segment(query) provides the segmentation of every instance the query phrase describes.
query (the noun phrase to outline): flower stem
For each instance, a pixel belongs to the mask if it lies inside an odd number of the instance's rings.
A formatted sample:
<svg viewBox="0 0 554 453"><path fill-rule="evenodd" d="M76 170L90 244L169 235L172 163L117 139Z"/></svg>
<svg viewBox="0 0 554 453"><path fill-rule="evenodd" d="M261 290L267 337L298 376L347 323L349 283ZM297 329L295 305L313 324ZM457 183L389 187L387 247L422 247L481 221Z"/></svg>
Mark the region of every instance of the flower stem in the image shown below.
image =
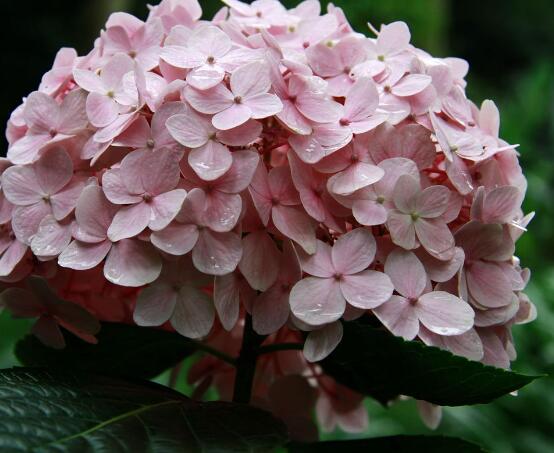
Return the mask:
<svg viewBox="0 0 554 453"><path fill-rule="evenodd" d="M204 343L194 342L195 343L194 347L199 350L207 353L233 366L237 366L237 360L223 352Z"/></svg>
<svg viewBox="0 0 554 453"><path fill-rule="evenodd" d="M233 402L248 404L250 402L254 378L259 347L265 337L255 333L252 326L252 318L248 313L245 318L245 322L241 349L238 357L236 360L236 374L234 386Z"/></svg>

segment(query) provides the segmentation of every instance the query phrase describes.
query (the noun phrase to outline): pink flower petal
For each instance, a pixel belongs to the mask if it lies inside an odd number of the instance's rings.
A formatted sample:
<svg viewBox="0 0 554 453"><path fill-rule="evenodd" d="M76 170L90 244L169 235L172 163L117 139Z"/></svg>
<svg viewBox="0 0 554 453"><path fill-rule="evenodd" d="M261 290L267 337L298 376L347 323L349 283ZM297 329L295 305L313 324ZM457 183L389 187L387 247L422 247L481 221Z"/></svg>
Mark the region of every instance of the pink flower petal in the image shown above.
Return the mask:
<svg viewBox="0 0 554 453"><path fill-rule="evenodd" d="M343 330L342 323L337 321L324 326L320 329L312 331L309 333L304 344L303 352L304 356L308 362L317 362L326 358L337 347L341 340L343 335Z"/></svg>
<svg viewBox="0 0 554 453"><path fill-rule="evenodd" d="M280 253L273 239L264 231L256 231L245 236L242 240L243 255L239 264L239 269L252 288L258 291L265 291L276 281L279 271L279 267Z"/></svg>
<svg viewBox="0 0 554 453"><path fill-rule="evenodd" d="M159 231L151 233L151 242L159 249L172 255L184 255L193 249L198 240L199 233L198 226L189 224L185 225L174 223Z"/></svg>
<svg viewBox="0 0 554 453"><path fill-rule="evenodd" d="M24 206L31 205L41 201L44 193L36 178L36 174L32 167L28 166L12 166L4 171L2 175L2 188L5 195L8 200L15 205Z"/></svg>
<svg viewBox="0 0 554 453"><path fill-rule="evenodd" d="M182 145L192 148L197 148L207 143L210 135L214 130L214 129L209 118L195 113L193 110L184 114L178 114L170 117L166 123L166 127L173 138Z"/></svg>
<svg viewBox="0 0 554 453"><path fill-rule="evenodd" d="M170 319L174 311L177 301L178 294L172 286L167 283L157 282L145 288L139 293L133 315L133 319L136 324L140 326L160 326Z"/></svg>
<svg viewBox="0 0 554 453"><path fill-rule="evenodd" d="M238 68L232 73L230 81L231 89L234 95L246 98L250 98L256 95L264 93L268 91L271 84L267 65L259 61L254 61Z"/></svg>
<svg viewBox="0 0 554 453"><path fill-rule="evenodd" d="M86 182L83 177L75 177L73 180L57 193L50 197L50 203L54 217L58 220L62 220L73 211L80 195Z"/></svg>
<svg viewBox="0 0 554 453"><path fill-rule="evenodd" d="M214 305L222 325L227 331L231 331L237 323L240 309L240 299L239 286L237 281L237 277L235 273L230 273L230 274L215 277L214 282Z"/></svg>
<svg viewBox="0 0 554 453"><path fill-rule="evenodd" d="M445 223L439 219L426 220L420 217L414 224L417 237L423 247L434 257L441 260L450 260L454 256L455 250L454 251L455 242L451 232Z"/></svg>
<svg viewBox="0 0 554 453"><path fill-rule="evenodd" d="M11 274L15 268L21 261L25 255L28 249L28 246L18 240L14 240L9 247L5 250L0 259L0 277L5 277Z"/></svg>
<svg viewBox="0 0 554 453"><path fill-rule="evenodd" d="M431 84L432 80L430 76L422 74L409 74L404 76L400 81L393 86L391 92L396 96L406 97L407 96L412 96L421 92Z"/></svg>
<svg viewBox="0 0 554 453"><path fill-rule="evenodd" d="M205 224L211 229L218 232L225 232L230 231L237 225L242 208L242 200L239 194L227 194L222 192L214 191L206 196L206 201L205 210L203 214Z"/></svg>
<svg viewBox="0 0 554 453"><path fill-rule="evenodd" d="M231 166L233 161L231 153L227 147L210 139L206 144L191 151L188 156L188 162L191 167L199 177L206 181L212 181L220 177L228 171Z"/></svg>
<svg viewBox="0 0 554 453"><path fill-rule="evenodd" d="M335 270L332 259L332 248L325 242L317 240L315 253L310 255L299 249L299 257L301 265L303 271L311 275L324 278L333 277L335 273Z"/></svg>
<svg viewBox="0 0 554 453"><path fill-rule="evenodd" d="M416 243L415 227L410 215L403 214L398 211L390 211L388 215L387 224L393 242L397 245L408 250L416 248L417 244Z"/></svg>
<svg viewBox="0 0 554 453"><path fill-rule="evenodd" d="M111 248L111 242L107 240L92 244L74 240L61 253L58 258L58 264L63 267L78 270L85 270L93 268L103 261Z"/></svg>
<svg viewBox="0 0 554 453"><path fill-rule="evenodd" d="M334 278L329 278L307 277L295 284L291 291L290 298L290 302L291 310L295 316L305 323L316 326L330 323L339 319L344 313L346 302L341 293L339 284Z"/></svg>
<svg viewBox="0 0 554 453"><path fill-rule="evenodd" d="M421 216L427 218L435 218L441 216L445 211L450 198L450 192L446 186L429 186L419 194L418 193L416 204L416 212Z"/></svg>
<svg viewBox="0 0 554 453"><path fill-rule="evenodd" d="M470 306L460 298L446 292L440 291L434 291L421 296L415 306L416 313L421 323L431 331L437 334L446 336L462 334L473 327L474 313Z"/></svg>
<svg viewBox="0 0 554 453"><path fill-rule="evenodd" d="M87 115L92 125L99 128L107 126L113 123L118 116L120 110L119 106L114 99L106 95L95 92L93 92L88 95L86 103L86 109Z"/></svg>
<svg viewBox="0 0 554 453"><path fill-rule="evenodd" d="M389 254L385 263L385 272L390 278L397 292L407 298L417 299L423 292L427 283L427 279L424 267L414 253L404 250L396 249Z"/></svg>
<svg viewBox="0 0 554 453"><path fill-rule="evenodd" d="M142 202L134 205L126 206L119 210L114 217L107 233L109 238L112 242L116 242L128 238L136 236L142 232L149 224L151 215L151 208L147 203Z"/></svg>
<svg viewBox="0 0 554 453"><path fill-rule="evenodd" d="M341 274L354 274L367 268L374 259L376 251L376 243L371 232L364 228L357 228L341 236L332 247L332 260L335 271Z"/></svg>
<svg viewBox="0 0 554 453"><path fill-rule="evenodd" d="M164 228L176 217L180 210L186 197L187 193L184 189L176 189L157 196L153 198L150 204L151 210L151 215L148 227L153 231L158 231Z"/></svg>
<svg viewBox="0 0 554 453"><path fill-rule="evenodd" d="M257 296L253 303L252 312L253 327L256 332L261 335L270 335L276 332L285 325L289 317L290 312L289 303L289 292L282 289L278 283Z"/></svg>
<svg viewBox="0 0 554 453"><path fill-rule="evenodd" d="M226 109L221 111L213 116L212 123L217 129L224 130L228 130L240 126L252 118L252 110L245 104L240 104L234 103Z"/></svg>
<svg viewBox="0 0 554 453"><path fill-rule="evenodd" d="M44 218L41 222L38 229L31 242L31 249L36 256L47 257L53 257L59 255L69 244L72 238L70 224L61 224L57 222L53 216L49 215Z"/></svg>
<svg viewBox="0 0 554 453"><path fill-rule="evenodd" d="M472 297L480 306L488 308L497 308L510 304L512 300L513 294L510 281L500 267L493 263L488 263L481 261L475 261L468 270L466 268L466 274L468 289Z"/></svg>
<svg viewBox="0 0 554 453"><path fill-rule="evenodd" d="M46 202L40 202L33 205L24 207L18 207L13 211L12 222L12 228L18 240L30 246L30 243L32 238L37 231L42 219L51 213L51 208Z"/></svg>
<svg viewBox="0 0 554 453"><path fill-rule="evenodd" d="M107 200L101 188L95 185L89 185L84 188L80 195L75 208L75 217L77 225L73 233L76 238L82 241L93 243L104 241L107 237L107 231L117 210L117 206Z"/></svg>
<svg viewBox="0 0 554 453"><path fill-rule="evenodd" d="M214 114L222 111L232 106L234 102L234 96L222 83L210 89L201 91L193 88L187 88L184 92L185 99L193 108L199 112L207 114Z"/></svg>
<svg viewBox="0 0 554 453"><path fill-rule="evenodd" d="M386 302L392 295L394 288L390 279L386 274L371 270L366 270L353 275L348 275L344 276L340 283L341 290L343 295L349 304L355 307L363 309L372 309Z"/></svg>
<svg viewBox="0 0 554 453"><path fill-rule="evenodd" d="M158 253L151 244L136 240L123 240L113 245L108 255L104 268L104 275L107 280L117 285L131 287L139 287L152 282L157 279L160 274L162 266L161 258Z"/></svg>
<svg viewBox="0 0 554 453"><path fill-rule="evenodd" d="M368 186L380 180L383 176L384 172L380 167L370 164L362 162L358 162L352 165L351 165L345 170L332 176L328 181L327 186L330 192L340 195L348 195L360 189Z"/></svg>
<svg viewBox="0 0 554 453"><path fill-rule="evenodd" d="M315 253L316 249L316 238L315 234L316 224L304 211L296 207L277 205L272 210L272 219L275 226L283 235L299 244L303 248L306 253Z"/></svg>
<svg viewBox="0 0 554 453"><path fill-rule="evenodd" d="M130 194L121 176L121 173L119 169L115 169L105 172L102 178L102 187L107 198L111 202L117 204L132 204L142 202L142 197L135 194Z"/></svg>
<svg viewBox="0 0 554 453"><path fill-rule="evenodd" d="M388 213L384 206L372 200L356 200L352 206L352 212L354 217L360 224L368 226L379 225L384 224L387 220Z"/></svg>
<svg viewBox="0 0 554 453"><path fill-rule="evenodd" d="M231 232L221 233L213 232L205 229L200 232L198 240L193 250L192 256L195 267L202 272L211 275L224 275L235 270L242 256L242 248L241 241L237 234Z"/></svg>
<svg viewBox="0 0 554 453"><path fill-rule="evenodd" d="M250 109L252 118L259 119L270 117L278 113L283 109L283 105L279 98L273 94L263 93L248 98L243 102Z"/></svg>
<svg viewBox="0 0 554 453"><path fill-rule="evenodd" d="M215 312L213 303L207 295L198 289L189 286L185 286L180 289L174 311L170 321L175 330L182 335L194 339L206 336L210 331L213 325L215 318Z"/></svg>
<svg viewBox="0 0 554 453"><path fill-rule="evenodd" d="M374 309L373 312L389 331L391 331L394 335L399 336L407 340L413 340L418 333L419 327L419 321L414 306L404 297L393 295L387 302Z"/></svg>

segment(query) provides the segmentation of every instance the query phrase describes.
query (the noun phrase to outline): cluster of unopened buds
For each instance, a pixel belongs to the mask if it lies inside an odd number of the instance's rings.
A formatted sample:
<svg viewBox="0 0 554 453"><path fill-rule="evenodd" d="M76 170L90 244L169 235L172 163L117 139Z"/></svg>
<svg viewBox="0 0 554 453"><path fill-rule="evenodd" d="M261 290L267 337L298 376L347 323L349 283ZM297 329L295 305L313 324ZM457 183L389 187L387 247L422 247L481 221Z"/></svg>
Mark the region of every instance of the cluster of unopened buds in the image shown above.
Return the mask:
<svg viewBox="0 0 554 453"><path fill-rule="evenodd" d="M38 88L12 114L7 127L8 151L1 167L0 218L0 273L5 289L1 303L16 316L39 318L32 331L47 345L64 347L60 326L93 343L101 320L164 327L232 354L239 350L245 316L251 317L254 331L267 337L264 344L305 341L304 351L284 351L259 358L253 398L278 412L287 399L303 410L307 420L314 405L322 428L363 431L368 419L360 396L324 375L317 363L333 351L344 333L341 322L372 315L395 336L419 341L489 365L508 368L515 355L510 327L534 319L535 309L523 291L530 276L514 256L514 245L531 218L520 210L526 187L515 148L499 138L499 112L491 100L477 107L465 97L467 62L456 58L437 59L411 45L408 27L400 21L373 30L374 39L353 31L340 8L330 5L323 15L317 0L307 0L287 11L277 0L258 0L250 4L229 0L211 21L203 20L197 0L162 0L145 22L125 13L113 13L89 55L80 58L73 49L62 49ZM188 379L202 389L214 384L222 399L229 398L234 375L230 366L208 355L194 365ZM428 408L424 412L432 423L437 414Z"/></svg>

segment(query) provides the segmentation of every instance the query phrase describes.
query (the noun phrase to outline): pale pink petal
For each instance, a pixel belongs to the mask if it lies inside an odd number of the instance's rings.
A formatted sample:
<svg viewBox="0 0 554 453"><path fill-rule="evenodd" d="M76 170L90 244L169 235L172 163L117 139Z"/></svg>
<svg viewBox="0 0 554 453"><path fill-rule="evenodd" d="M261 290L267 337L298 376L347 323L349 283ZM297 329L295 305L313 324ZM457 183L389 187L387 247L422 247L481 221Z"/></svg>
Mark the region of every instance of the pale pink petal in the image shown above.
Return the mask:
<svg viewBox="0 0 554 453"><path fill-rule="evenodd" d="M387 220L388 212L384 206L372 200L356 200L352 206L352 212L354 217L360 224L368 226L379 225L384 224Z"/></svg>
<svg viewBox="0 0 554 453"><path fill-rule="evenodd" d="M159 326L170 320L176 305L178 295L174 288L168 283L157 282L142 290L138 296L133 315L133 319L136 324L140 326Z"/></svg>
<svg viewBox="0 0 554 453"><path fill-rule="evenodd" d="M335 271L341 274L354 274L367 268L374 259L376 251L376 243L370 231L364 228L357 228L341 236L332 247L332 260Z"/></svg>
<svg viewBox="0 0 554 453"><path fill-rule="evenodd" d="M199 234L198 226L189 224L185 225L174 223L167 226L164 230L151 233L151 242L158 248L163 251L172 255L184 255L193 249L197 242Z"/></svg>
<svg viewBox="0 0 554 453"><path fill-rule="evenodd" d="M391 91L395 96L399 96L403 97L408 96L412 96L421 92L431 84L432 80L430 76L422 74L409 74L404 76L400 81L393 86Z"/></svg>
<svg viewBox="0 0 554 453"><path fill-rule="evenodd" d="M240 300L239 285L237 281L237 277L235 273L231 273L223 276L216 276L214 280L214 305L222 325L227 331L231 331L237 323L240 309Z"/></svg>
<svg viewBox="0 0 554 453"><path fill-rule="evenodd" d="M101 128L112 124L118 116L120 107L113 98L103 94L93 92L87 97L86 108L87 115L92 125Z"/></svg>
<svg viewBox="0 0 554 453"><path fill-rule="evenodd" d="M519 189L513 186L504 186L493 189L486 195L485 208L485 220L489 223L508 223L514 219L521 204L522 199L522 195Z"/></svg>
<svg viewBox="0 0 554 453"><path fill-rule="evenodd" d="M339 283L334 278L327 278L307 277L295 284L290 293L290 304L291 310L295 316L305 323L312 325L319 325L328 324L337 320L343 315L345 308L346 302L341 292Z"/></svg>
<svg viewBox="0 0 554 453"><path fill-rule="evenodd" d="M245 236L242 240L243 253L239 266L241 272L252 288L258 291L265 291L276 281L279 271L279 267L280 253L273 239L264 231L256 231Z"/></svg>
<svg viewBox="0 0 554 453"><path fill-rule="evenodd" d="M199 52L193 49L175 45L168 45L163 47L160 56L162 59L173 66L180 68L193 68L201 65L206 62L206 56Z"/></svg>
<svg viewBox="0 0 554 453"><path fill-rule="evenodd" d="M182 335L194 339L206 336L210 331L213 325L215 318L215 312L212 300L203 292L195 288L189 286L185 286L180 289L174 311L170 321L175 330Z"/></svg>
<svg viewBox="0 0 554 453"><path fill-rule="evenodd" d="M74 230L74 234L76 238L82 241L94 243L104 241L107 237L107 231L117 210L117 206L108 201L103 193L102 188L96 185L89 185L84 188L80 195L75 208L75 218L77 222L77 226Z"/></svg>
<svg viewBox="0 0 554 453"><path fill-rule="evenodd" d="M134 205L126 206L119 210L114 217L107 233L110 240L114 242L133 237L139 234L148 226L151 215L151 208L147 203L142 202Z"/></svg>
<svg viewBox="0 0 554 453"><path fill-rule="evenodd" d="M147 146L147 142L151 139L151 129L148 122L144 116L139 116L122 134L117 137L113 144L115 146L122 146L134 148L142 148Z"/></svg>
<svg viewBox="0 0 554 453"><path fill-rule="evenodd" d="M289 168L282 166L271 169L271 170L268 176L268 181L272 198L273 199L284 205L298 205L300 202L297 190L294 186Z"/></svg>
<svg viewBox="0 0 554 453"><path fill-rule="evenodd" d="M233 161L231 153L227 147L210 139L206 144L191 151L188 156L188 162L191 167L199 177L206 181L212 181L220 177L228 171L231 166Z"/></svg>
<svg viewBox="0 0 554 453"><path fill-rule="evenodd" d="M28 246L18 240L14 240L9 247L5 250L0 259L0 277L5 277L11 274L15 268L21 261L25 255L28 249Z"/></svg>
<svg viewBox="0 0 554 453"><path fill-rule="evenodd" d="M397 249L388 255L385 265L385 272L390 278L396 291L407 298L417 299L421 295L425 288L427 281L425 270L422 264L413 252Z"/></svg>
<svg viewBox="0 0 554 453"><path fill-rule="evenodd" d="M434 257L441 260L451 260L455 252L454 250L455 242L451 232L446 224L442 220L438 219L427 220L420 217L414 224L417 237L423 247Z"/></svg>
<svg viewBox="0 0 554 453"><path fill-rule="evenodd" d="M50 203L54 217L58 220L62 220L74 210L78 199L85 185L86 181L83 177L75 177L70 183L65 186L58 192L50 197Z"/></svg>
<svg viewBox="0 0 554 453"><path fill-rule="evenodd" d="M67 94L61 104L59 121L56 132L57 132L67 135L74 135L82 130L87 126L88 122L86 111L86 102L87 96L84 90L73 90Z"/></svg>
<svg viewBox="0 0 554 453"><path fill-rule="evenodd" d="M193 87L199 90L206 90L212 88L221 82L225 76L225 71L223 67L216 65L204 64L196 68L187 74L186 81Z"/></svg>
<svg viewBox="0 0 554 453"><path fill-rule="evenodd" d="M255 119L260 119L275 115L283 109L283 105L279 98L273 94L263 93L247 98L243 103L248 106L251 112L251 117Z"/></svg>
<svg viewBox="0 0 554 453"><path fill-rule="evenodd" d="M326 358L337 347L341 340L343 335L343 330L342 323L338 321L324 326L320 329L312 331L309 333L304 344L303 353L304 356L308 362L317 362Z"/></svg>
<svg viewBox="0 0 554 453"><path fill-rule="evenodd" d="M384 172L380 167L370 164L362 162L358 162L352 165L351 165L345 170L332 176L328 181L327 186L330 192L340 195L347 195L372 184L378 181L384 176Z"/></svg>
<svg viewBox="0 0 554 453"><path fill-rule="evenodd" d="M193 88L189 88L184 91L185 99L193 108L199 112L207 114L214 114L231 107L234 103L234 96L222 83L210 89L201 91Z"/></svg>
<svg viewBox="0 0 554 453"><path fill-rule="evenodd" d="M270 335L276 332L285 325L289 317L290 312L289 303L289 292L282 289L280 283L277 284L257 296L253 303L252 312L253 327L256 332L261 335Z"/></svg>
<svg viewBox="0 0 554 453"><path fill-rule="evenodd" d="M106 171L102 178L102 188L108 200L113 203L118 204L130 204L142 202L142 197L135 194L130 194L121 176L121 173L119 169Z"/></svg>
<svg viewBox="0 0 554 453"><path fill-rule="evenodd" d="M27 97L24 108L24 117L28 126L31 127L48 132L52 128L56 128L59 118L59 106L53 98L41 92L35 91Z"/></svg>
<svg viewBox="0 0 554 453"><path fill-rule="evenodd" d="M158 231L166 227L176 216L179 212L187 195L186 191L182 189L176 189L157 196L150 201L151 215L148 227L153 231Z"/></svg>
<svg viewBox="0 0 554 453"><path fill-rule="evenodd" d="M216 191L213 191L206 196L206 201L205 210L203 214L204 221L209 228L218 232L226 232L232 230L238 222L242 207L242 200L239 194L228 194Z"/></svg>
<svg viewBox="0 0 554 453"><path fill-rule="evenodd" d="M359 78L352 86L347 94L344 109L345 118L351 121L358 121L363 120L373 114L379 103L379 95L374 82L367 78Z"/></svg>
<svg viewBox="0 0 554 453"><path fill-rule="evenodd" d="M307 254L315 253L316 249L316 237L315 233L316 225L314 221L302 210L296 207L277 205L272 210L272 219L275 226L283 235L299 244Z"/></svg>
<svg viewBox="0 0 554 453"><path fill-rule="evenodd" d="M442 261L435 258L426 253L418 251L417 255L423 264L428 275L431 280L437 282L447 282L460 270L464 262L465 255L462 248L456 246L453 258L446 261Z"/></svg>
<svg viewBox="0 0 554 453"><path fill-rule="evenodd" d="M480 306L490 308L497 308L511 304L513 293L509 279L499 266L493 263L488 263L481 261L475 261L470 268L466 269L466 274L468 289L471 295Z"/></svg>
<svg viewBox="0 0 554 453"><path fill-rule="evenodd" d="M386 302L392 295L394 288L390 279L386 274L371 270L366 270L353 275L346 275L340 281L341 292L349 304L355 307L363 309L372 309Z"/></svg>
<svg viewBox="0 0 554 453"><path fill-rule="evenodd" d="M298 253L301 265L303 271L311 275L325 278L334 276L335 270L332 259L332 250L331 246L324 242L317 239L316 246L316 250L314 254L308 254L299 249L299 253Z"/></svg>
<svg viewBox="0 0 554 453"><path fill-rule="evenodd" d="M36 256L47 257L53 257L59 255L69 244L72 238L70 224L59 224L54 217L50 215L44 218L41 222L38 229L31 242L31 249Z"/></svg>
<svg viewBox="0 0 554 453"><path fill-rule="evenodd" d="M263 127L261 123L254 120L250 120L238 127L225 131L218 131L216 135L220 142L229 146L245 146L255 141L260 137Z"/></svg>
<svg viewBox="0 0 554 453"><path fill-rule="evenodd" d="M416 212L417 202L417 195L420 191L420 185L417 179L409 175L401 175L398 179L394 188L393 197L394 202L398 210L406 214L411 214Z"/></svg>
<svg viewBox="0 0 554 453"><path fill-rule="evenodd" d="M202 272L211 275L225 275L235 270L242 256L242 248L241 241L238 235L232 232L221 233L213 232L205 229L200 232L198 240L193 250L192 256L195 267Z"/></svg>
<svg viewBox="0 0 554 453"><path fill-rule="evenodd" d="M450 198L450 192L446 186L430 186L425 189L417 196L416 209L417 214L426 218L435 218L441 216L445 211Z"/></svg>
<svg viewBox="0 0 554 453"><path fill-rule="evenodd" d="M421 296L415 306L416 313L421 323L429 330L437 334L446 336L462 334L473 327L474 317L474 313L471 307L461 299L453 295L443 291L434 291Z"/></svg>
<svg viewBox="0 0 554 453"><path fill-rule="evenodd" d="M394 335L399 336L407 340L413 340L418 333L419 327L419 322L414 307L409 300L401 296L393 295L387 302L374 309L373 312L389 331L391 331Z"/></svg>
<svg viewBox="0 0 554 453"><path fill-rule="evenodd" d="M113 245L108 255L104 268L104 276L111 282L117 285L132 287L139 287L152 282L157 279L160 274L162 266L161 258L158 253L151 244L136 240L123 240Z"/></svg>
<svg viewBox="0 0 554 453"><path fill-rule="evenodd" d="M180 170L179 163L182 157L182 152L168 148L164 148L154 153L147 151L144 152L144 156L140 161L137 171L141 181L145 192L153 196L172 190L177 186L180 176ZM128 175L122 164L121 173L122 178L137 176L138 175ZM132 168L129 173L134 173ZM128 185L129 189L132 186Z"/></svg>
<svg viewBox="0 0 554 453"><path fill-rule="evenodd" d="M91 244L75 240L58 256L58 264L63 267L78 270L83 270L90 269L101 263L108 253L111 247L111 242L106 240L98 243Z"/></svg>
<svg viewBox="0 0 554 453"><path fill-rule="evenodd" d="M2 176L2 188L7 200L16 205L25 206L34 204L41 201L45 194L38 182L35 171L29 166L12 166L5 170Z"/></svg>
<svg viewBox="0 0 554 453"><path fill-rule="evenodd" d="M425 401L417 400L417 407L421 418L425 425L430 429L435 430L439 425L441 421L442 417L442 407Z"/></svg>
<svg viewBox="0 0 554 453"><path fill-rule="evenodd" d="M60 191L71 179L73 175L73 163L68 153L62 148L52 148L43 153L38 161L34 165L35 173L38 184L46 194L52 195Z"/></svg>
<svg viewBox="0 0 554 453"><path fill-rule="evenodd" d="M291 101L286 99L282 99L283 108L280 112L276 114L277 118L283 122L285 126L292 130L295 134L306 135L310 134L312 131L309 121L298 111L296 107Z"/></svg>
<svg viewBox="0 0 554 453"><path fill-rule="evenodd" d="M232 73L230 81L231 89L234 95L249 98L256 95L267 92L270 86L268 66L260 61L254 61L238 68Z"/></svg>
<svg viewBox="0 0 554 453"><path fill-rule="evenodd" d="M217 186L220 191L233 194L241 192L246 189L251 182L260 161L260 157L256 152L245 150L240 150L232 152L233 163L230 169L222 177L217 180Z"/></svg>
<svg viewBox="0 0 554 453"><path fill-rule="evenodd" d="M77 69L73 69L73 76L75 81L80 87L89 92L94 92L101 93L107 91L102 80L95 72L87 70Z"/></svg>
<svg viewBox="0 0 554 453"><path fill-rule="evenodd" d="M416 239L414 223L409 215L403 214L397 211L390 211L388 215L387 224L393 242L403 248L408 250L416 248Z"/></svg>
<svg viewBox="0 0 554 453"><path fill-rule="evenodd" d="M35 161L38 156L42 146L46 144L50 139L50 135L42 134L36 135L32 134L30 135L26 135L18 140L9 147L7 155L11 162L18 165L29 164Z"/></svg>
<svg viewBox="0 0 554 453"><path fill-rule="evenodd" d="M24 207L18 207L13 211L12 222L12 228L18 240L30 246L30 242L33 236L36 232L43 218L50 214L51 214L51 208L46 202L39 202L33 205Z"/></svg>
<svg viewBox="0 0 554 453"><path fill-rule="evenodd" d="M383 52L383 55L387 55L394 54L406 49L408 47L411 37L409 29L405 22L398 21L382 26L377 39L377 45L378 51Z"/></svg>
<svg viewBox="0 0 554 453"><path fill-rule="evenodd" d="M252 111L247 105L235 103L228 108L214 115L212 119L212 123L217 129L224 130L228 130L239 126L243 124L251 118L252 118Z"/></svg>
<svg viewBox="0 0 554 453"><path fill-rule="evenodd" d="M210 135L214 130L209 117L204 117L191 111L184 114L179 114L171 116L166 122L166 127L173 138L182 145L192 148L196 148L205 144L208 140Z"/></svg>

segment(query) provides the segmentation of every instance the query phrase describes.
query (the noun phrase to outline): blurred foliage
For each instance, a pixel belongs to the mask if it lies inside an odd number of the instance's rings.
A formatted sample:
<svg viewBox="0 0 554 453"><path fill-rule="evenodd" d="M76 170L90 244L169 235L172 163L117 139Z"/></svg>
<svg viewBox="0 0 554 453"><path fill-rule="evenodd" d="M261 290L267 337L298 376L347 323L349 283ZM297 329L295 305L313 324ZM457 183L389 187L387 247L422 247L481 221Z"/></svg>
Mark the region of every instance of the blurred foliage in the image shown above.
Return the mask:
<svg viewBox="0 0 554 453"><path fill-rule="evenodd" d="M533 276L527 292L538 307L539 317L534 323L513 329L519 356L513 368L519 371L533 373L554 372L554 58L554 10L551 0L506 0L501 3L491 0L450 1L446 0L335 0L335 4L343 8L356 30L369 34L367 20L375 26L397 20L404 20L410 25L413 43L438 56L458 56L467 59L472 67L468 77L468 95L477 103L490 97L498 104L502 117L501 135L510 143L520 143L521 163L529 182L525 211L536 211L537 215L518 245L518 252L523 264L533 269ZM125 10L146 17L145 0L50 0L43 2L8 2L3 3L3 17L8 19L2 26L2 58L5 82L0 101L1 121L5 122L24 95L36 89L41 75L48 70L59 47L70 46L83 53L88 50L110 11ZM541 380L522 390L518 397L506 396L487 406L447 408L439 433L462 437L482 444L493 452L514 453L541 453L554 450L554 380L550 377ZM429 433L418 419L414 401L403 401L388 409L368 401L371 424L366 436ZM16 363L11 350L16 339L22 337L30 324L25 321L12 321L4 313L0 317L0 367ZM216 0L200 0L208 19L222 6ZM178 389L188 393L192 390L185 382L186 368L191 365L189 359L179 374ZM348 438L348 434L337 432L323 435L325 439ZM169 376L167 372L157 380L167 384ZM294 6L298 1L285 0L286 6Z"/></svg>

